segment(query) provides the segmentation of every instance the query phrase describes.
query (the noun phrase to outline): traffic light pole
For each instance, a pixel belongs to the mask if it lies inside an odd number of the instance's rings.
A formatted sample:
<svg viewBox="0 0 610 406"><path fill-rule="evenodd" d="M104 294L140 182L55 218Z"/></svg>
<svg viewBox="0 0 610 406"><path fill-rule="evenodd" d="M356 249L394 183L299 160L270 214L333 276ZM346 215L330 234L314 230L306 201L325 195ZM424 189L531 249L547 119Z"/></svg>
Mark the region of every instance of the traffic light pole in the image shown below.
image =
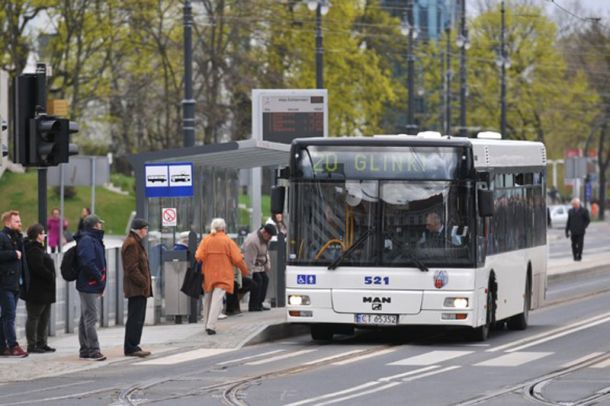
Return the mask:
<svg viewBox="0 0 610 406"><path fill-rule="evenodd" d="M38 168L38 220L40 225L47 231L47 168ZM38 63L36 71L36 105L35 107L36 111L46 111L47 106L46 71L46 65Z"/></svg>
<svg viewBox="0 0 610 406"><path fill-rule="evenodd" d="M39 168L38 171L38 222L43 226L46 231L47 228L47 172L47 168Z"/></svg>

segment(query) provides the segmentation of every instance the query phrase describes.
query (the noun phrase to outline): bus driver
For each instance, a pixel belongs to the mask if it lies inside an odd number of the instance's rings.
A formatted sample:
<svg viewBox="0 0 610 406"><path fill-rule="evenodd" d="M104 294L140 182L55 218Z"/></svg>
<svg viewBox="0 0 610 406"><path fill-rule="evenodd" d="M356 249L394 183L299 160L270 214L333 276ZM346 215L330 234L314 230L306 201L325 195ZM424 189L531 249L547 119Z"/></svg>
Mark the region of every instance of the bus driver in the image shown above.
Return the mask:
<svg viewBox="0 0 610 406"><path fill-rule="evenodd" d="M457 227L454 227L451 232L451 237L449 241L445 235L445 228L439 215L434 212L426 214L426 225L425 223L426 230L423 232L418 244L421 248L444 248L447 240L454 246L458 246L462 245L462 236L457 234Z"/></svg>

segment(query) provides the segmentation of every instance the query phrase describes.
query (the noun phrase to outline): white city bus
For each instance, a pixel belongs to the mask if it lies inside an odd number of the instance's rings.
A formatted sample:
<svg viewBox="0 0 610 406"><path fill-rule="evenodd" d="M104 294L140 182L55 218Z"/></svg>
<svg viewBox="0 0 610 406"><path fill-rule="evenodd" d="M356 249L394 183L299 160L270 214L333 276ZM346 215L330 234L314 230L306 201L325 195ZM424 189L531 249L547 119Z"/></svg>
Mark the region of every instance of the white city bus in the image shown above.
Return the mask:
<svg viewBox="0 0 610 406"><path fill-rule="evenodd" d="M541 305L546 289L546 225L545 186L546 151L543 143L501 140L498 133L480 133L476 139L452 137L426 132L415 136L405 135L350 138L320 138L298 139L292 143L289 171L283 171L288 181L288 256L286 273L287 317L288 322L311 324L312 339L329 340L337 332L361 326L438 325L471 327L474 339L485 340L492 324L506 321L509 329L527 328L529 310ZM284 188L277 188L271 201L277 208L283 205Z"/></svg>

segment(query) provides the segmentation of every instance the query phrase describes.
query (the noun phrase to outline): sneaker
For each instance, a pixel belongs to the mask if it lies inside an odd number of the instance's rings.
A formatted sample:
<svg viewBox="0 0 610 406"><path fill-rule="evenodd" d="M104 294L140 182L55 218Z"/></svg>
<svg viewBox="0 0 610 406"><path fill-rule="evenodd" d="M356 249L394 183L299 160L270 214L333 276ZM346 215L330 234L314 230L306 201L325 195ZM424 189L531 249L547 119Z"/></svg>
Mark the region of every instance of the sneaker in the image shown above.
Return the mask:
<svg viewBox="0 0 610 406"><path fill-rule="evenodd" d="M33 346L35 347L28 346L27 348L27 352L30 353L43 353L47 352L44 350L44 348Z"/></svg>
<svg viewBox="0 0 610 406"><path fill-rule="evenodd" d="M270 307L263 305L262 304L261 309L265 311L270 311L271 309Z"/></svg>
<svg viewBox="0 0 610 406"><path fill-rule="evenodd" d="M88 359L95 361L103 361L107 359L101 352L98 351L89 355Z"/></svg>
<svg viewBox="0 0 610 406"><path fill-rule="evenodd" d="M10 351L9 349L5 347L6 348L1 348L0 351L0 356L10 356Z"/></svg>
<svg viewBox="0 0 610 406"><path fill-rule="evenodd" d="M225 314L224 313L220 313L218 317L218 320L222 320L227 318L228 316Z"/></svg>
<svg viewBox="0 0 610 406"><path fill-rule="evenodd" d="M139 350L129 353L125 353L125 356L130 356L143 358L148 356L152 354L151 353L150 351Z"/></svg>
<svg viewBox="0 0 610 406"><path fill-rule="evenodd" d="M55 352L56 350L56 349L51 347L47 345L43 345L45 346L39 347L45 351L43 352Z"/></svg>
<svg viewBox="0 0 610 406"><path fill-rule="evenodd" d="M216 331L212 329L206 329L207 334L210 335L215 335L216 333Z"/></svg>
<svg viewBox="0 0 610 406"><path fill-rule="evenodd" d="M9 352L9 356L23 358L28 356L28 353L22 349L19 345L15 345L14 347L10 348Z"/></svg>

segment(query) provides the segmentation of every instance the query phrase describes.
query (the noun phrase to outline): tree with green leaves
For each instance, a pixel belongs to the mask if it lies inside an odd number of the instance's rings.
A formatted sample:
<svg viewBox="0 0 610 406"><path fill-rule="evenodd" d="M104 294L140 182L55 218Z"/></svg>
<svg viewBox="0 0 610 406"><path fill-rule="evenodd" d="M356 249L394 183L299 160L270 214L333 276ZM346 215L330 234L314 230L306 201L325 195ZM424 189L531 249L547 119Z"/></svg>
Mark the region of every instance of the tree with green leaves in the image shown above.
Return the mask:
<svg viewBox="0 0 610 406"><path fill-rule="evenodd" d="M563 50L568 61L568 66L573 70L583 71L593 93L597 96L595 104L587 111L587 115L593 115L589 122L589 130L580 137L581 142L586 136L586 140L583 144L586 154L588 154L588 149L596 147L597 151L597 160L599 176L599 188L598 192L600 207L599 218L604 220L607 195L607 173L610 163L610 104L610 29L602 24L597 20L592 20L580 30L574 30L562 40Z"/></svg>

